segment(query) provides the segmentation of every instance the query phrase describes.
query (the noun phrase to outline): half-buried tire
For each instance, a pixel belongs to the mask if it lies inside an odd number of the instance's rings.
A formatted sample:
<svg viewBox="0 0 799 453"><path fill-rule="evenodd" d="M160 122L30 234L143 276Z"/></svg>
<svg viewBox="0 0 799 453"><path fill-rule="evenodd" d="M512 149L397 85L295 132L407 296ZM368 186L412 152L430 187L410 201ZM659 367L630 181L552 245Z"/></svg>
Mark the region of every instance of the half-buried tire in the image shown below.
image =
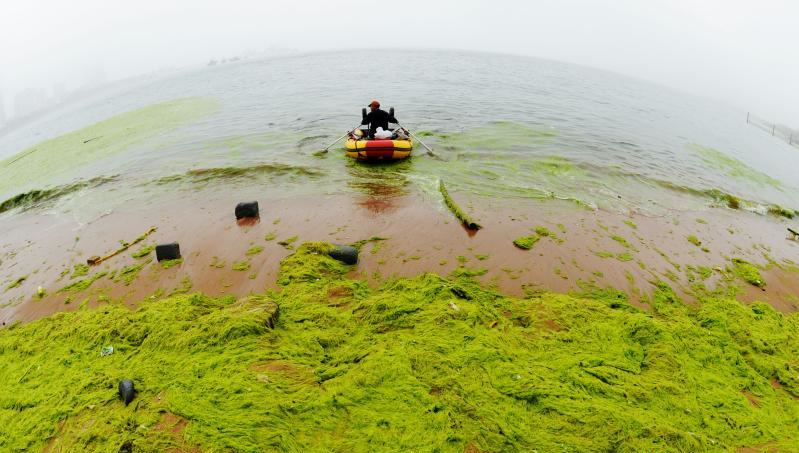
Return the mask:
<svg viewBox="0 0 799 453"><path fill-rule="evenodd" d="M357 264L358 260L358 249L354 247L346 245L336 245L327 253L330 257L349 265Z"/></svg>
<svg viewBox="0 0 799 453"><path fill-rule="evenodd" d="M157 245L155 250L156 254L157 261L168 260L172 260L177 259L181 257L179 245L176 241L172 243L162 244Z"/></svg>
<svg viewBox="0 0 799 453"><path fill-rule="evenodd" d="M254 218L259 216L259 207L257 201L253 201L251 202L244 202L238 203L235 209L235 215L237 220L244 218Z"/></svg>
<svg viewBox="0 0 799 453"><path fill-rule="evenodd" d="M126 406L134 399L135 393L135 389L134 385L132 381L127 379L119 382L118 391L120 398L122 399Z"/></svg>

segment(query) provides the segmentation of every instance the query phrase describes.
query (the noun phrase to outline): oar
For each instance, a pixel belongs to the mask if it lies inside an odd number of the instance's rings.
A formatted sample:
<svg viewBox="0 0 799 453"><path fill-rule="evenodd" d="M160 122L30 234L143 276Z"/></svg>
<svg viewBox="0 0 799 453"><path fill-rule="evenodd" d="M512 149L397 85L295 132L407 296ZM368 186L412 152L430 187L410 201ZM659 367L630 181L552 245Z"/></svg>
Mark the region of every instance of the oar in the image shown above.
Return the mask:
<svg viewBox="0 0 799 453"><path fill-rule="evenodd" d="M432 149L425 144L415 135L402 125L400 123L396 123L404 130L415 139L427 150L427 154L432 157L438 157L433 151Z"/></svg>
<svg viewBox="0 0 799 453"><path fill-rule="evenodd" d="M348 136L353 131L358 127L361 125L359 124L352 128L346 133L342 136L337 139L334 142L330 143L326 148L315 154L322 154L327 153L330 147L331 147L342 139Z"/></svg>

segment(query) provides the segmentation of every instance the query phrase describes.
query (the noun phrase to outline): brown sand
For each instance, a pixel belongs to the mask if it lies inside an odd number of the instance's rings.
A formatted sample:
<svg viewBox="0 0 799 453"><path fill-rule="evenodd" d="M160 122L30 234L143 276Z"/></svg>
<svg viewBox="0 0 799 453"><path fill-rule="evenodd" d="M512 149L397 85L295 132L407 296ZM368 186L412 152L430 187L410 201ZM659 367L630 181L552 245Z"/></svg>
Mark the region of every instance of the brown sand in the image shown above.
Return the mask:
<svg viewBox="0 0 799 453"><path fill-rule="evenodd" d="M353 276L377 284L393 276L412 276L423 272L450 273L460 265L488 270L480 279L513 296L541 290L564 292L580 290L579 281L594 281L601 286L612 286L629 293L633 302L643 305L656 280L666 281L690 303L692 299L686 265L716 268L706 286L720 281L733 256L761 265L777 262L764 272L765 291L741 282L740 301L762 300L787 313L799 308L799 273L786 269L799 260L799 242L789 239L786 221L747 212L720 208L702 212L674 212L671 216L652 217L591 211L557 201L487 200L452 193L455 200L485 227L477 233L466 231L436 198L422 195L374 194L271 199L259 199L262 217L256 222L237 224L232 213L237 200L221 198L203 205L174 203L154 208L114 212L83 226L69 218L24 213L0 220L0 323L32 320L60 311L77 309L84 300L89 306L118 302L130 304L177 290L201 291L207 294L239 296L276 288L275 282L280 260L292 252L277 242L297 235L297 244L306 241L349 243L379 235L389 240L365 244ZM184 262L168 270L152 261L129 286L103 277L82 293L57 292L73 280L62 272L94 255L104 255L118 248L120 240L130 241L154 226L158 228L143 244L179 241ZM520 250L511 243L517 237L530 234L536 226L544 226L563 239L563 243L544 237L530 250ZM131 257L140 244L90 270L90 275L141 262ZM233 263L248 260L252 266L246 271L234 271ZM631 260L600 256L602 252L631 254ZM696 235L709 253L688 242L687 235ZM265 247L261 253L248 257L245 252L256 244ZM16 288L5 288L22 275L28 278ZM629 249L611 237L622 236L630 245ZM46 290L45 298L35 297L39 286ZM273 232L277 238L266 242L265 235ZM210 266L212 262L225 263L222 268Z"/></svg>

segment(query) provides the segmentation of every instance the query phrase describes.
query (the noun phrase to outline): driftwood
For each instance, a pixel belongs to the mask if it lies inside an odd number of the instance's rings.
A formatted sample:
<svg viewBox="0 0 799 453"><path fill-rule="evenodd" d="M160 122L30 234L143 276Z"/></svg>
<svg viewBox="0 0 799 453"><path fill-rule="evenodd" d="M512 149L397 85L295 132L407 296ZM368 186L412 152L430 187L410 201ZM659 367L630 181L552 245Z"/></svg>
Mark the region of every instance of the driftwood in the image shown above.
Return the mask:
<svg viewBox="0 0 799 453"><path fill-rule="evenodd" d="M146 232L129 243L123 241L121 247L115 251L107 255L103 256L94 256L87 259L87 264L93 266L101 263L106 260L111 258L125 251L133 245L143 240L158 229L156 227L152 227Z"/></svg>
<svg viewBox="0 0 799 453"><path fill-rule="evenodd" d="M482 228L482 226L475 222L465 213L459 207L452 199L449 195L442 179L440 180L439 189L443 197L445 203L449 209L463 224L467 228L471 230L478 230Z"/></svg>

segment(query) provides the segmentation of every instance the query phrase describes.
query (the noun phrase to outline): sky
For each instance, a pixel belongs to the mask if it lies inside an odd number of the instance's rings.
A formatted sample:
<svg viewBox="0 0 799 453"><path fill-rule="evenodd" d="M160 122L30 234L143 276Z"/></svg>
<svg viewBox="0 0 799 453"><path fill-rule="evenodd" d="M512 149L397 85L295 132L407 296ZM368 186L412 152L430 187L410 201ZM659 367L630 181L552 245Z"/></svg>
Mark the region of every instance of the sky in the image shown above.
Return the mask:
<svg viewBox="0 0 799 453"><path fill-rule="evenodd" d="M140 0L134 3L111 0L3 0L0 4L0 89L7 116L13 113L13 99L20 91L39 88L51 95L57 86L71 90L91 84L238 55L255 54L272 49L295 49L302 52L362 48L421 48L475 50L538 57L595 67L643 79L716 100L799 129L799 2L795 0L740 1L736 0L492 0L405 0L396 2L369 0L223 0Z"/></svg>

